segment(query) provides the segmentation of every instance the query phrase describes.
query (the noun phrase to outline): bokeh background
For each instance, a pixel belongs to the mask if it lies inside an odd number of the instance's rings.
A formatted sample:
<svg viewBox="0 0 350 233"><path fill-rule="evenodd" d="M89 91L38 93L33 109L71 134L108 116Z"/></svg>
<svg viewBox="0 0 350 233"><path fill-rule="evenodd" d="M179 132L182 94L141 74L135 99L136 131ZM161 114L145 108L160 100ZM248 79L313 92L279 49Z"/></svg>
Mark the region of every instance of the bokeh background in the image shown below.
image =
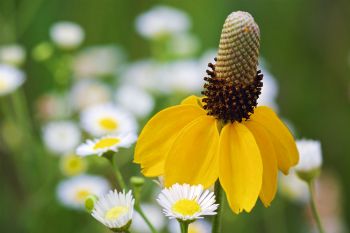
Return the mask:
<svg viewBox="0 0 350 233"><path fill-rule="evenodd" d="M26 52L26 59L20 69L26 74L26 81L17 97L0 96L2 108L12 108L16 118L1 112L0 183L0 228L1 232L107 232L107 230L84 211L62 205L56 194L57 184L66 178L59 169L60 158L45 148L42 138L42 129L48 121L42 117L38 100L49 93L62 93L73 85L73 75L69 66L76 55L92 46L117 46L121 62L117 62L116 73L100 81L111 87L113 97L129 66L139 61L153 59L161 64L188 60L205 63L209 62L207 54L214 54L219 40L222 25L228 13L238 10L249 11L261 28L261 52L263 69L271 75L279 91L274 100L280 115L288 121L298 138L309 138L321 140L324 162L318 190L318 202L321 214L330 232L347 232L347 224L350 220L350 204L347 199L350 194L350 145L349 141L350 123L350 0L249 0L215 0L138 1L134 0L68 0L0 0L0 47L15 43L23 46ZM233 215L227 207L225 211L225 226L223 232L312 232L313 223L306 203L292 196L285 197L281 190L270 208L264 208L260 202L251 214ZM189 45L189 53L179 54L173 51L164 55L164 38L155 40L142 36L135 25L139 16L159 5L178 9L188 16L191 25L186 32L195 38ZM51 46L50 27L60 21L69 21L79 24L85 33L85 38L80 47L69 51L64 51L54 48L52 65L36 59L33 52L38 45L48 42ZM191 87L163 92L150 91L155 107L148 113L138 118L139 129L153 113L163 108L177 103L185 96L192 92L197 94L201 91ZM113 176L108 164L95 158L89 158L89 173L104 176L113 185ZM126 177L139 174L139 167L131 163L133 149L120 151L122 170ZM144 192L144 200L150 202L155 196L156 184L148 179ZM78 112L61 117L78 120ZM205 64L202 69L196 75L205 76ZM183 66L178 66L183 72L187 72ZM162 227L167 233L167 226ZM25 125L25 129L18 127Z"/></svg>

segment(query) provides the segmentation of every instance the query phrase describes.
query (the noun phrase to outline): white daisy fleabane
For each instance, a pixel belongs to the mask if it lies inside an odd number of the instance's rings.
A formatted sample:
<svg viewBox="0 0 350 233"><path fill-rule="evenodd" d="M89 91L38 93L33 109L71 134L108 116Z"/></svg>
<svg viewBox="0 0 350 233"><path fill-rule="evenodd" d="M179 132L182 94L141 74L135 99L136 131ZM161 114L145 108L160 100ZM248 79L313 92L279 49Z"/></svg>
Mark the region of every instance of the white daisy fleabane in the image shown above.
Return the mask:
<svg viewBox="0 0 350 233"><path fill-rule="evenodd" d="M107 193L110 188L108 181L102 177L89 175L79 175L62 181L58 184L56 192L57 193L57 197L60 202L67 207L75 209L84 209L85 199L90 195L95 195L99 197Z"/></svg>
<svg viewBox="0 0 350 233"><path fill-rule="evenodd" d="M98 198L100 199L95 203L94 208L91 214L94 218L106 226L111 229L120 229L126 227L129 223L133 216L134 204L135 201L130 190L128 193L122 192L118 192L115 190L108 193L108 194Z"/></svg>
<svg viewBox="0 0 350 233"><path fill-rule="evenodd" d="M154 39L160 36L165 35L172 35L183 32L189 29L190 25L190 21L188 15L184 13L184 12L174 8L166 6L155 6L150 10L142 14L137 18L136 23L136 28L139 33L145 38Z"/></svg>
<svg viewBox="0 0 350 233"><path fill-rule="evenodd" d="M164 228L165 222L165 218L160 209L158 205L152 204L142 204L141 207L144 212L147 213L147 217L155 228L159 231ZM149 229L143 218L141 217L139 213L136 212L134 216L132 221L131 230L132 232L143 233L149 233Z"/></svg>
<svg viewBox="0 0 350 233"><path fill-rule="evenodd" d="M15 44L8 44L10 45L1 46L0 49L0 62L16 66L22 65L24 63L26 55L26 53L24 49L21 45Z"/></svg>
<svg viewBox="0 0 350 233"><path fill-rule="evenodd" d="M171 219L175 218L184 221L190 221L202 218L207 215L215 215L218 204L215 204L215 197L214 193L208 190L204 190L202 185L194 185L192 186L188 184L175 184L168 188L163 189L159 195L157 199L158 203L163 207L163 211L165 215Z"/></svg>
<svg viewBox="0 0 350 233"><path fill-rule="evenodd" d="M123 134L136 133L137 127L137 123L135 118L131 114L124 110L110 103L104 104L92 106L87 108L81 112L81 124L84 129L90 134L94 136L101 136L109 134Z"/></svg>
<svg viewBox="0 0 350 233"><path fill-rule="evenodd" d="M135 142L137 138L136 134L128 133L130 134L118 135L111 135L105 136L101 138L92 140L88 140L84 143L79 146L76 151L76 154L80 156L96 155L101 156L105 153L109 151L112 151L117 152L120 147L128 148L129 147Z"/></svg>
<svg viewBox="0 0 350 233"><path fill-rule="evenodd" d="M0 63L0 96L6 95L14 91L25 82L25 74L20 70L16 68L9 65L1 65Z"/></svg>
<svg viewBox="0 0 350 233"><path fill-rule="evenodd" d="M56 23L51 27L50 32L50 36L53 42L59 47L65 49L73 49L79 46L82 42L84 40L85 34L83 30L80 25L77 24L72 22L63 21L61 22Z"/></svg>
<svg viewBox="0 0 350 233"><path fill-rule="evenodd" d="M293 170L287 175L281 175L279 178L279 191L282 195L291 200L295 202L304 204L308 202L309 198L309 192L307 184L299 178L296 174L294 170Z"/></svg>
<svg viewBox="0 0 350 233"><path fill-rule="evenodd" d="M319 141L315 140L301 139L303 140L297 140L297 146L299 153L299 162L297 166L295 168L296 171L306 172L314 170L320 168L322 164L322 155L321 144Z"/></svg>
<svg viewBox="0 0 350 233"><path fill-rule="evenodd" d="M188 233L210 233L211 231L211 224L204 220L198 220L200 221L196 221L190 224L188 228ZM170 233L177 233L181 231L179 223L175 220L171 220L169 224L168 225L168 229Z"/></svg>
<svg viewBox="0 0 350 233"><path fill-rule="evenodd" d="M48 123L44 126L43 131L43 140L47 148L51 151L57 154L62 155L74 151L81 141L81 133L79 128L74 122L70 121L56 121Z"/></svg>

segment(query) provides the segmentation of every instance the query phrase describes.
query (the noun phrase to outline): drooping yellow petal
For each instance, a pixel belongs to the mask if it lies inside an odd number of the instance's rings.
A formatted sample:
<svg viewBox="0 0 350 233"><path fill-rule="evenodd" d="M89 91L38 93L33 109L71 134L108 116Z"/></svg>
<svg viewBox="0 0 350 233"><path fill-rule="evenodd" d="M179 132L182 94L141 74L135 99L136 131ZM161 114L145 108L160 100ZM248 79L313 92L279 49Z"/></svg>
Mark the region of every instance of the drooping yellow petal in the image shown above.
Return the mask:
<svg viewBox="0 0 350 233"><path fill-rule="evenodd" d="M200 97L193 95L190 96L184 99L181 103L183 105L194 105L199 107L203 106L202 99L205 97Z"/></svg>
<svg viewBox="0 0 350 233"><path fill-rule="evenodd" d="M174 142L169 152L165 165L165 185L169 186L175 183L201 184L205 187L208 187L213 184L218 177L218 158L219 134L215 118L208 116L201 116L189 124L183 129Z"/></svg>
<svg viewBox="0 0 350 233"><path fill-rule="evenodd" d="M262 160L263 166L263 174L262 187L259 196L265 207L268 207L275 196L277 189L278 169L277 160L274 148L269 135L263 127L253 121L246 121L245 124L248 129L252 132L258 145Z"/></svg>
<svg viewBox="0 0 350 233"><path fill-rule="evenodd" d="M142 172L145 176L153 177L154 176L159 176L163 174L165 158L173 142L179 133L185 126L198 117L207 114L203 109L190 105L179 105L162 110L158 113L146 124L141 133L136 144L134 162L141 164Z"/></svg>
<svg viewBox="0 0 350 233"><path fill-rule="evenodd" d="M263 168L262 161L259 149L254 137L247 127L240 123L234 123L225 125L220 134L219 159L219 178L223 188L225 190L229 204L234 213L239 213L244 210L250 212L254 206L261 190Z"/></svg>
<svg viewBox="0 0 350 233"><path fill-rule="evenodd" d="M279 168L283 173L288 174L289 169L293 166L297 164L299 160L299 156L294 138L289 130L272 110L267 107L263 106L255 109L254 113L251 117L251 120L256 122L265 128L271 137L275 150Z"/></svg>

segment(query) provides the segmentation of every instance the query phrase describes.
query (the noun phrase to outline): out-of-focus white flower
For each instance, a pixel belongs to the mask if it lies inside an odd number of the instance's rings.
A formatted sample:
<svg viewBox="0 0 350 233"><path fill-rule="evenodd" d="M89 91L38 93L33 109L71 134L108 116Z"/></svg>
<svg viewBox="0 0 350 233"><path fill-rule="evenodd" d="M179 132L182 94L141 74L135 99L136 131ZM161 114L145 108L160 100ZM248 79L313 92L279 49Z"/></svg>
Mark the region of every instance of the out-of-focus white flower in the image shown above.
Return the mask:
<svg viewBox="0 0 350 233"><path fill-rule="evenodd" d="M118 88L115 95L116 101L119 105L126 109L138 117L144 117L148 115L153 109L154 107L154 100L152 96L142 89L136 86L134 86L126 84L127 85L123 85Z"/></svg>
<svg viewBox="0 0 350 233"><path fill-rule="evenodd" d="M25 82L25 74L20 70L14 67L7 65L1 65L0 63L0 96L2 96L10 93L14 91Z"/></svg>
<svg viewBox="0 0 350 233"><path fill-rule="evenodd" d="M102 196L107 193L110 188L109 183L103 178L98 176L84 175L79 175L81 176L76 176L62 181L58 184L57 189L57 196L60 202L66 206L71 208L78 209L83 209L86 197L90 195Z"/></svg>
<svg viewBox="0 0 350 233"><path fill-rule="evenodd" d="M157 206L153 204L142 204L142 208L145 213L147 213L147 217L155 228L159 231L164 227L165 223L164 215L162 213L158 206ZM137 213L136 212L133 218L131 228L132 232L143 233L149 233L149 229L143 218Z"/></svg>
<svg viewBox="0 0 350 233"><path fill-rule="evenodd" d="M205 70L209 69L208 68L208 63L215 63L214 59L217 55L217 49L209 49L203 53L199 60L199 64L201 71L202 69L202 74L205 74Z"/></svg>
<svg viewBox="0 0 350 233"><path fill-rule="evenodd" d="M85 34L81 26L75 23L71 22L62 21L62 22L55 23L51 28L50 31L50 36L53 42L59 47L63 49L73 49L79 46L82 42L84 40Z"/></svg>
<svg viewBox="0 0 350 233"><path fill-rule="evenodd" d="M88 140L77 148L76 153L81 156L94 155L102 156L105 152L112 151L117 152L119 147L122 147L127 148L131 146L131 144L135 142L137 138L135 134L126 134L128 135L111 136L113 135L106 136L99 139L92 140Z"/></svg>
<svg viewBox="0 0 350 233"><path fill-rule="evenodd" d="M200 220L190 224L188 229L188 233L210 233L211 231L211 224L204 220ZM176 233L181 232L179 223L177 221L171 220L168 226L168 229L170 233Z"/></svg>
<svg viewBox="0 0 350 233"><path fill-rule="evenodd" d="M182 33L180 34L176 34L170 39L169 44L169 49L171 52L173 54L180 57L187 57L193 55L198 51L200 43L199 42L198 38L193 35L186 33Z"/></svg>
<svg viewBox="0 0 350 233"><path fill-rule="evenodd" d="M169 188L164 188L157 198L158 203L163 207L163 211L165 215L171 219L177 218L175 219L186 221L190 221L202 218L207 215L215 215L218 204L215 204L215 197L214 193L208 190L204 190L202 185L198 185L192 186L188 184L175 184Z"/></svg>
<svg viewBox="0 0 350 233"><path fill-rule="evenodd" d="M285 176L285 175L280 176L279 183L280 183L279 188L280 193L289 199L293 201L303 203L307 203L309 198L309 193L308 188L306 183L298 178L293 169L289 174Z"/></svg>
<svg viewBox="0 0 350 233"><path fill-rule="evenodd" d="M101 104L103 105L98 105L87 108L81 113L81 123L83 128L89 133L94 136L102 136L108 134L122 134L135 133L137 128L137 123L133 116L127 112L117 107L112 104Z"/></svg>
<svg viewBox="0 0 350 233"><path fill-rule="evenodd" d="M36 102L37 113L39 117L40 118L44 120L52 120L65 118L69 116L72 112L70 107L65 96L62 95L58 93L48 93L41 96L40 96Z"/></svg>
<svg viewBox="0 0 350 233"><path fill-rule="evenodd" d="M16 66L22 65L24 63L26 55L26 53L24 49L21 45L15 44L10 44L12 45L8 45L0 47L0 62Z"/></svg>
<svg viewBox="0 0 350 233"><path fill-rule="evenodd" d="M122 51L119 47L110 45L106 45L104 46L98 46L90 47L84 50L77 55L74 60L73 65L74 76L78 78L89 78L102 77L106 76L113 75L121 70L124 58L124 55Z"/></svg>
<svg viewBox="0 0 350 233"><path fill-rule="evenodd" d="M79 174L81 174L85 172L87 168L87 163L82 157L78 156L75 154L68 154L63 156L62 155L60 162L60 169L63 174L67 176L75 176Z"/></svg>
<svg viewBox="0 0 350 233"><path fill-rule="evenodd" d="M295 168L296 172L311 172L320 168L322 164L322 155L321 144L319 141L313 140L304 139L300 140L297 140L297 146L299 153L299 162Z"/></svg>
<svg viewBox="0 0 350 233"><path fill-rule="evenodd" d="M94 105L106 103L111 101L111 93L109 87L104 84L100 82L92 80L81 80L77 82L73 85L73 86L70 93L70 102L72 105L73 109L80 111L88 107L94 106Z"/></svg>
<svg viewBox="0 0 350 233"><path fill-rule="evenodd" d="M51 151L58 154L63 154L68 153L75 150L76 146L81 142L81 133L77 125L70 121L59 121L55 122L51 122L46 125L43 130L43 139L47 148Z"/></svg>
<svg viewBox="0 0 350 233"><path fill-rule="evenodd" d="M134 207L134 203L135 201L130 190L127 194L125 191L119 193L115 190L109 192L106 196L100 197L98 201L95 203L94 208L91 214L94 218L103 224L107 227L115 232L125 232L130 226L133 215Z"/></svg>
<svg viewBox="0 0 350 233"><path fill-rule="evenodd" d="M264 106L262 105L268 106L272 108L277 111L278 111L278 106L276 102L276 100L278 93L278 85L274 77L263 67L261 69L264 76L263 79L263 85L260 96L259 95L258 102L259 106Z"/></svg>
<svg viewBox="0 0 350 233"><path fill-rule="evenodd" d="M137 18L136 23L136 28L139 33L143 36L147 38L154 39L166 35L171 35L183 32L187 30L190 26L190 21L188 15L184 13L184 12L174 8L166 6L157 6L142 14Z"/></svg>

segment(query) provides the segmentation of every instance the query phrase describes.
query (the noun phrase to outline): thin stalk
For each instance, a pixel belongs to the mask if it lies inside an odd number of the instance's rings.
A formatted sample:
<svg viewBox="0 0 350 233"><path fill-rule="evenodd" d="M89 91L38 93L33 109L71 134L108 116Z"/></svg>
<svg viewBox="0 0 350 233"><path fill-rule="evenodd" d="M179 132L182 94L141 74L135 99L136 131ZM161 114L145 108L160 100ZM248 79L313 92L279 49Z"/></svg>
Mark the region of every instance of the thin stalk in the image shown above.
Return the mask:
<svg viewBox="0 0 350 233"><path fill-rule="evenodd" d="M149 220L143 211L140 205L141 204L136 204L135 206L135 210L138 212L145 222L151 231L153 233L157 233L157 231L150 221Z"/></svg>
<svg viewBox="0 0 350 233"><path fill-rule="evenodd" d="M188 233L188 231L189 223L183 222L178 222L180 223L181 233Z"/></svg>
<svg viewBox="0 0 350 233"><path fill-rule="evenodd" d="M215 184L214 191L216 198L216 200L219 205L217 211L217 213L214 218L213 221L212 233L221 233L222 231L222 214L224 202L223 193L224 193L223 191L219 180L217 180Z"/></svg>
<svg viewBox="0 0 350 233"><path fill-rule="evenodd" d="M114 168L115 176L117 180L118 184L121 189L126 190L126 185L124 179L116 161L117 157L117 154L115 153L112 158L111 161L113 168Z"/></svg>
<svg viewBox="0 0 350 233"><path fill-rule="evenodd" d="M313 181L308 181L310 182L307 182L310 194L310 203L312 212L316 222L317 227L320 233L325 233L324 229L322 225L320 217L316 207L314 191L313 185Z"/></svg>

